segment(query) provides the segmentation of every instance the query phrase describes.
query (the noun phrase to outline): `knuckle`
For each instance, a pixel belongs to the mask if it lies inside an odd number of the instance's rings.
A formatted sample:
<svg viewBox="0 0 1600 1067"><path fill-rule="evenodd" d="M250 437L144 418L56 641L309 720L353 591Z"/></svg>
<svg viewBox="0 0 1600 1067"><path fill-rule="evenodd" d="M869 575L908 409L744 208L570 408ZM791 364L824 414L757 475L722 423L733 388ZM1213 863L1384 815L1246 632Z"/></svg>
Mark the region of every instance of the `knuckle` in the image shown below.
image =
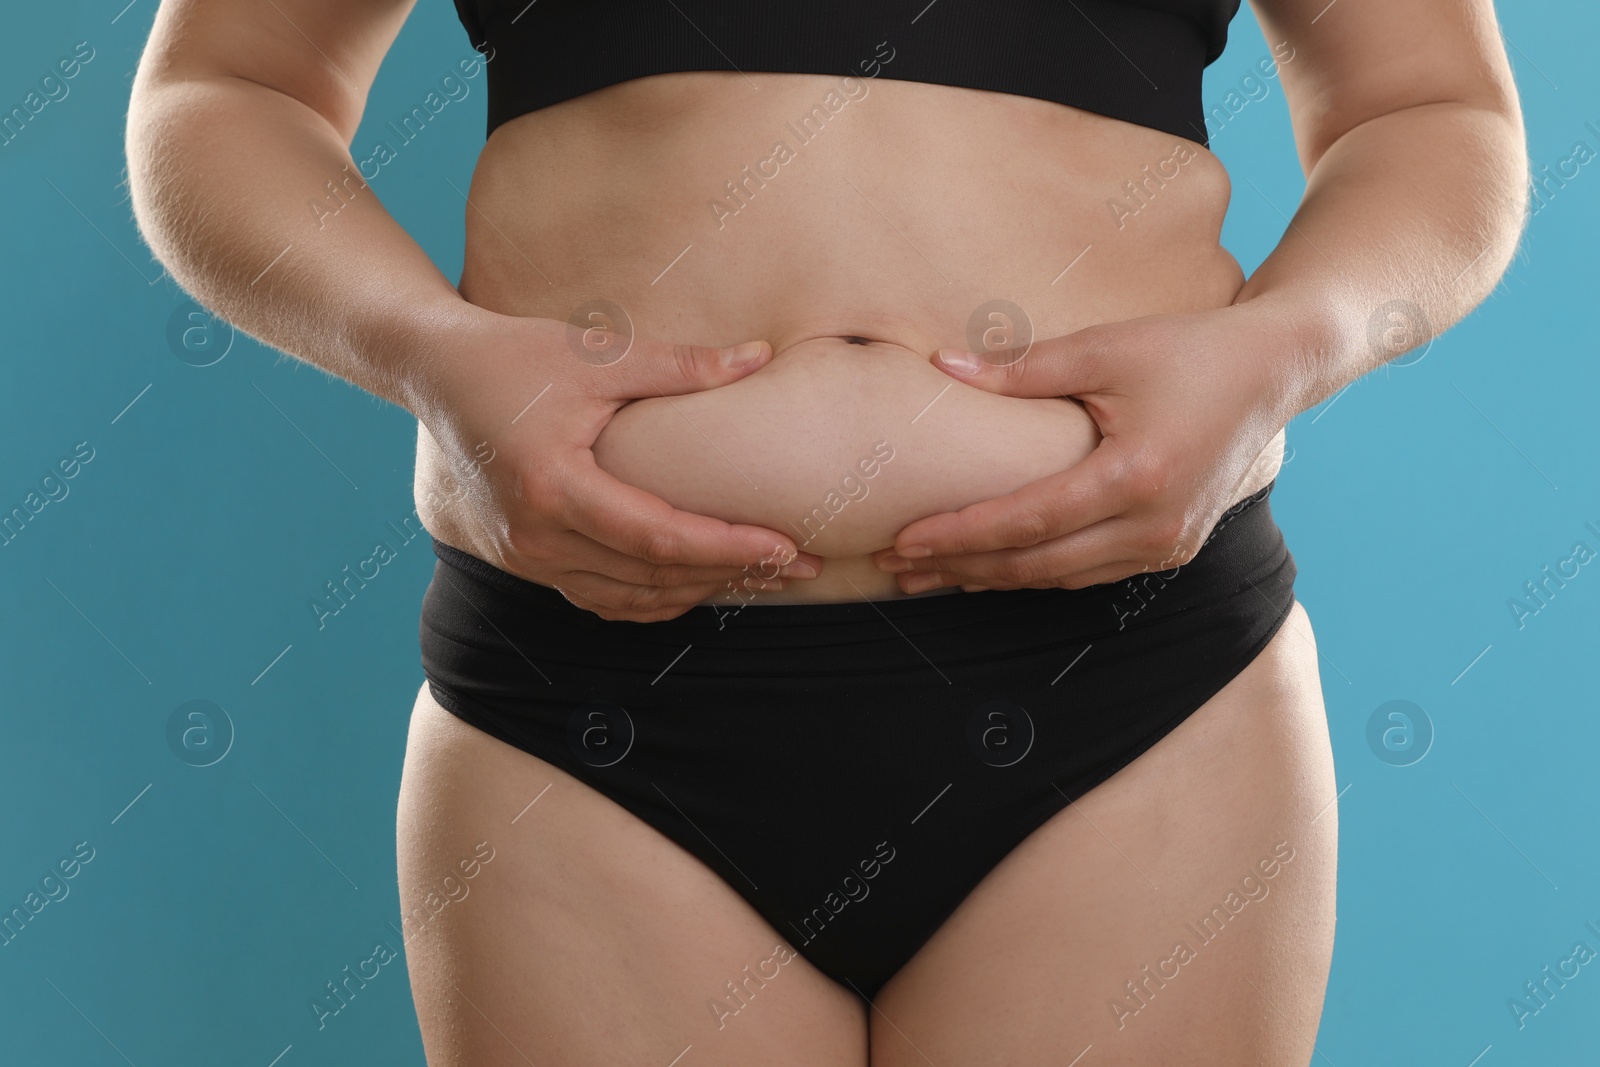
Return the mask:
<svg viewBox="0 0 1600 1067"><path fill-rule="evenodd" d="M1029 353L1025 351L1014 356L1009 353L994 353L1004 357L1005 361L992 366L990 373L998 372L1007 387L1019 386L1025 382L1030 372Z"/></svg>
<svg viewBox="0 0 1600 1067"><path fill-rule="evenodd" d="M672 345L672 355L673 363L680 377L689 382L696 382L700 377L701 362L699 358L700 349L692 345L679 343Z"/></svg>
<svg viewBox="0 0 1600 1067"><path fill-rule="evenodd" d="M655 565L670 564L676 560L678 549L677 537L670 530L662 526L654 526L642 532L635 544L633 555Z"/></svg>
<svg viewBox="0 0 1600 1067"><path fill-rule="evenodd" d="M1127 333L1130 327L1127 322L1097 324L1082 328L1070 336L1073 343L1072 353L1075 359L1095 367L1109 358L1115 359L1120 348L1128 345Z"/></svg>
<svg viewBox="0 0 1600 1067"><path fill-rule="evenodd" d="M517 494L524 507L536 513L548 513L558 509L564 496L560 482L549 469L542 467L530 467L517 472Z"/></svg>
<svg viewBox="0 0 1600 1067"><path fill-rule="evenodd" d="M1014 555L999 562L996 568L996 576L1006 583L1016 585L1025 585L1037 579L1039 567L1038 563L1030 557Z"/></svg>
<svg viewBox="0 0 1600 1067"><path fill-rule="evenodd" d="M1030 546L1038 543L1050 536L1050 523L1046 516L1034 509L1024 509L1017 514L1013 521L1013 537L1021 546Z"/></svg>
<svg viewBox="0 0 1600 1067"><path fill-rule="evenodd" d="M1135 503L1144 501L1150 494L1150 487L1141 468L1136 460L1125 455L1121 455L1111 463L1107 482L1120 499Z"/></svg>
<svg viewBox="0 0 1600 1067"><path fill-rule="evenodd" d="M521 560L532 562L542 562L548 560L550 548L544 530L519 523L509 526L505 534L505 542L512 555Z"/></svg>
<svg viewBox="0 0 1600 1067"><path fill-rule="evenodd" d="M657 611L662 608L664 591L660 587L650 586L634 586L624 596L624 610L633 613L645 613Z"/></svg>
<svg viewBox="0 0 1600 1067"><path fill-rule="evenodd" d="M1155 523L1150 527L1144 540L1144 548L1150 553L1175 555L1182 552L1187 527L1180 518L1168 518Z"/></svg>
<svg viewBox="0 0 1600 1067"><path fill-rule="evenodd" d="M1135 499L1148 500L1158 497L1167 487L1173 467L1163 456L1149 449L1137 451L1126 457L1118 470L1125 488Z"/></svg>
<svg viewBox="0 0 1600 1067"><path fill-rule="evenodd" d="M647 571L644 584L656 587L673 587L685 584L694 577L686 565L675 563L666 564L652 564Z"/></svg>
<svg viewBox="0 0 1600 1067"><path fill-rule="evenodd" d="M505 542L510 554L520 557L531 557L534 553L539 539L532 530L522 525L511 525L505 533Z"/></svg>

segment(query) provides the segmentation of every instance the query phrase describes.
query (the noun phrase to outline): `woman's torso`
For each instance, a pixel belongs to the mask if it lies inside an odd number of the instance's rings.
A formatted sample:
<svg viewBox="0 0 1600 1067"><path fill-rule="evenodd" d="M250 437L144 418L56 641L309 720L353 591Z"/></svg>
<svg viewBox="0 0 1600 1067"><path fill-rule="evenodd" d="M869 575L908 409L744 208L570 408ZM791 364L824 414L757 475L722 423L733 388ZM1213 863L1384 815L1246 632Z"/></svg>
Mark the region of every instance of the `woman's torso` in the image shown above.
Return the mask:
<svg viewBox="0 0 1600 1067"><path fill-rule="evenodd" d="M969 348L986 322L994 344L1058 336L1104 321L1227 306L1243 285L1242 271L1218 241L1231 186L1220 161L1196 144L1159 131L1032 98L918 82L787 74L687 72L636 79L513 119L496 129L480 157L472 186L461 294L496 313L568 320L607 301L642 338L720 346L764 338L774 347L773 362L732 386L679 397L641 399L621 409L594 445L599 466L690 511L770 527L827 559L822 577L755 601L882 599L903 594L865 558L913 519L1001 495L1083 458L1099 436L1075 401L1000 397L954 381L927 362L939 347ZM418 499L454 499L449 468L424 429L419 435ZM434 536L472 552L471 531L447 506L420 515ZM1281 432L1239 486L1236 500L1267 484L1282 462Z"/></svg>

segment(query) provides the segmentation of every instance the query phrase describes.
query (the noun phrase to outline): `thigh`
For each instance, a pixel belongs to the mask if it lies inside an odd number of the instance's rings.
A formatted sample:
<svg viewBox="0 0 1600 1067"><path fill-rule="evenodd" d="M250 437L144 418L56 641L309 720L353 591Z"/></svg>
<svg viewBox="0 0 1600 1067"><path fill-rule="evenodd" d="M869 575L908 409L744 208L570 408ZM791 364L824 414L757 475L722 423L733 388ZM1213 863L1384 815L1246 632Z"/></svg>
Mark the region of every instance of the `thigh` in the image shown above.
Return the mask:
<svg viewBox="0 0 1600 1067"><path fill-rule="evenodd" d="M1335 917L1336 815L1333 769L1310 622L1299 603L1265 650L1217 696L1118 774L1047 821L987 876L926 945L879 993L871 1021L872 1064L877 1067L951 1063L1065 1067L1081 1054L1083 1066L1154 1064L1303 1067L1312 1057L1331 957Z"/></svg>
<svg viewBox="0 0 1600 1067"><path fill-rule="evenodd" d="M863 1004L800 957L783 960L775 948L788 945L750 905L697 859L620 806L552 765L477 730L440 708L424 685L413 710L397 814L399 882L408 967L429 1067L523 1067L527 1064L619 1063L833 1067L865 1067L867 1027Z"/></svg>

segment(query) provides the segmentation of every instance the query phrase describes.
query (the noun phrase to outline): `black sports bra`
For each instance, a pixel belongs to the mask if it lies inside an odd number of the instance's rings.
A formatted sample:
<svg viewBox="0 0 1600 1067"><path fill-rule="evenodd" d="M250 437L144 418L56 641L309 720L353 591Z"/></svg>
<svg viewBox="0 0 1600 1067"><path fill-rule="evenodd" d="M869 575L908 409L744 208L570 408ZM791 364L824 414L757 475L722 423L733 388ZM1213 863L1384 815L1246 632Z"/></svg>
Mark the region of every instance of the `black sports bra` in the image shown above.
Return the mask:
<svg viewBox="0 0 1600 1067"><path fill-rule="evenodd" d="M1200 93L1202 70L1222 53L1237 0L736 0L454 0L474 47L488 55L488 134L511 118L617 83L652 74L707 70L883 77L988 90L1045 99L1207 143Z"/></svg>

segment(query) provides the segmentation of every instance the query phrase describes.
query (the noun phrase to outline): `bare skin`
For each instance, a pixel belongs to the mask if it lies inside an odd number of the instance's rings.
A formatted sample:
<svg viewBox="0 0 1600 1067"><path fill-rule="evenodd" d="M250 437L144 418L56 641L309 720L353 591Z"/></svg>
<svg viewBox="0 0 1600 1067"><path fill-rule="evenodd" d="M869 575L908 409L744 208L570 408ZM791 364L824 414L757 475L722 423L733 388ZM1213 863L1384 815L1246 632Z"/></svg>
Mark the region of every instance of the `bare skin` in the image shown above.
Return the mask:
<svg viewBox="0 0 1600 1067"><path fill-rule="evenodd" d="M716 343L754 335L772 343L774 360L738 383L690 397L642 399L620 411L594 444L598 465L684 509L781 531L828 560L819 579L761 595L762 602L885 599L904 595L892 574L873 567L868 557L916 519L1016 490L1088 457L1099 437L1081 406L1060 399L990 397L935 370L926 357L941 346L967 343L970 321L997 297L1022 310L1023 321L999 320L999 336L1054 337L1107 320L1226 307L1245 281L1236 261L1217 243L1230 185L1219 162L1192 141L1034 99L893 80L688 72L634 80L512 120L491 135L474 174L461 292L472 303L502 314L562 320L598 295L621 307L636 333ZM793 525L819 505L853 462L881 439L897 453L868 499L840 513L840 523L863 531L808 539ZM1164 161L1171 175L1136 218L1120 220L1107 204L1123 184ZM461 509L430 509L422 516L436 537L477 553L476 530ZM447 453L421 437L417 484L449 495ZM1020 137L1038 148L1002 180L971 161L1006 157ZM1240 498L1271 480L1281 448L1280 437L1234 496ZM746 166L785 136L795 156L748 179ZM803 143L788 125L814 108L822 115ZM742 178L747 199L733 215L724 182Z"/></svg>
<svg viewBox="0 0 1600 1067"><path fill-rule="evenodd" d="M1396 298L1418 306L1430 331L1455 321L1492 287L1516 242L1524 166L1514 92L1486 0L1447 6L1402 0L1375 9L1290 0L1257 5L1269 40L1291 40L1297 57L1280 68L1309 185L1288 238L1248 281L1217 241L1230 183L1215 159L1201 153L1115 234L1104 200L1182 139L1032 99L879 79L732 219L706 214L705 198L765 150L775 125L810 106L830 79L764 74L759 97L730 95L727 75L693 71L618 85L507 123L478 161L459 293L367 193L313 227L303 205L347 165L367 86L412 4L407 0L164 0L129 111L130 186L142 229L175 278L242 327L418 415L418 505L433 534L609 618L671 619L774 557L793 569L761 581L772 600L884 598L947 586L1087 585L1188 558L1213 516L1273 475L1284 422L1387 357L1366 342L1371 313ZM397 823L402 907L482 840L507 842L472 894L408 940L406 956L432 1065L671 1060L692 1045L696 1063L1065 1062L1092 1043L1096 1062L1308 1063L1332 948L1336 811L1313 636L1298 606L1280 634L1230 685L1132 765L1045 825L1004 861L868 1009L799 958L787 963L782 985L719 1031L700 999L772 951L779 935L687 853L552 766L473 731L418 695ZM996 294L1027 310L1039 342L1010 368L957 377L930 411L950 421L915 441L916 481L858 502L812 556L780 523L831 483L839 456L785 442L863 439L942 368L934 350L966 347L970 313ZM1262 898L1129 1016L1109 1006L1131 979L1281 842L1294 850ZM730 465L791 495L771 500L701 463L695 477L654 457L684 443L676 402L744 441ZM566 317L597 294L626 307L635 339L626 359L600 366L570 350ZM611 146L619 129L650 150L620 159ZM754 339L753 361L725 362L723 349ZM952 144L1003 149L962 159ZM972 468L1002 472L978 490Z"/></svg>

